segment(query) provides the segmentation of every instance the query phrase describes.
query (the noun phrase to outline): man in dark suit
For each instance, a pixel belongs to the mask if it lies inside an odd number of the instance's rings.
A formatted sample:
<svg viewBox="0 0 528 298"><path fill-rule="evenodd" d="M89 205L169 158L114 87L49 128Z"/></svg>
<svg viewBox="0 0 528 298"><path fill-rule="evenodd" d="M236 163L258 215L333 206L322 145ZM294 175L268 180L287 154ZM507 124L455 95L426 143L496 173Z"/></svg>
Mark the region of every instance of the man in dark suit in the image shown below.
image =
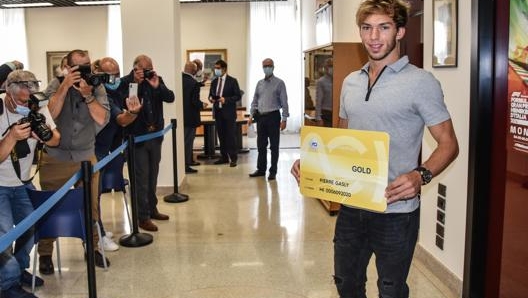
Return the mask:
<svg viewBox="0 0 528 298"><path fill-rule="evenodd" d="M213 104L213 114L215 119L215 123L220 143L221 158L213 163L215 164L225 164L229 163L231 167L235 167L237 163L236 132L236 104L241 98L241 92L237 80L227 74L227 63L222 60L217 60L214 66L215 77L211 84L208 100Z"/></svg>
<svg viewBox="0 0 528 298"><path fill-rule="evenodd" d="M199 163L193 162L193 145L197 128L200 124L200 111L203 106L199 96L200 92L200 83L196 81L193 76L197 71L197 66L194 62L188 61L185 65L182 74L182 85L184 117L184 132L185 154L185 173L197 173L196 169L191 168L191 165L199 165Z"/></svg>

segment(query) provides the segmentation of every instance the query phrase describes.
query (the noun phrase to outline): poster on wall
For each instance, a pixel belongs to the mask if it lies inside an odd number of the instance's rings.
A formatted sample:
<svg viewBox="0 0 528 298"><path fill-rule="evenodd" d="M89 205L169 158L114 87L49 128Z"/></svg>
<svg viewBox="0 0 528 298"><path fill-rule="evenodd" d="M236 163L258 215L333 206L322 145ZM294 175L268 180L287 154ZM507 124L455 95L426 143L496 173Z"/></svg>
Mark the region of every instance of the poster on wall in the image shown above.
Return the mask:
<svg viewBox="0 0 528 298"><path fill-rule="evenodd" d="M528 2L525 0L510 0L509 46L508 89L509 117L507 141L508 150L514 150L528 154L528 30Z"/></svg>

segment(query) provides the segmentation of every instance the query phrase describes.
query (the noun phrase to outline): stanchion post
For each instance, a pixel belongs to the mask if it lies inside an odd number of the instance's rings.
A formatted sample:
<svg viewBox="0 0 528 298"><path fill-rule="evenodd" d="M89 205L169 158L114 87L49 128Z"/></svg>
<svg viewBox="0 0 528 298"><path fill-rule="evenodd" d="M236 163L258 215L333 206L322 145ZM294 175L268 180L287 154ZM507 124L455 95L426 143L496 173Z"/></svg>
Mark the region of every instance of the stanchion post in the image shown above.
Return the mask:
<svg viewBox="0 0 528 298"><path fill-rule="evenodd" d="M90 298L97 298L97 292L96 283L94 255L93 230L93 220L91 204L92 198L91 188L92 184L92 166L90 161L84 161L81 163L84 198L84 206L85 226L86 244L87 264L88 290Z"/></svg>
<svg viewBox="0 0 528 298"><path fill-rule="evenodd" d="M145 233L139 233L138 220L137 200L135 172L135 151L134 138L133 134L128 136L127 164L129 176L130 186L130 190L132 221L132 229L131 234L128 234L121 237L119 241L120 245L127 247L139 247L147 245L153 242L153 238L151 234Z"/></svg>
<svg viewBox="0 0 528 298"><path fill-rule="evenodd" d="M178 189L178 185L177 152L176 132L177 124L177 119L171 119L172 129L171 128L172 136L172 147L173 171L173 175L174 193L164 196L164 201L170 203L181 203L189 200L189 196L185 194L179 193Z"/></svg>

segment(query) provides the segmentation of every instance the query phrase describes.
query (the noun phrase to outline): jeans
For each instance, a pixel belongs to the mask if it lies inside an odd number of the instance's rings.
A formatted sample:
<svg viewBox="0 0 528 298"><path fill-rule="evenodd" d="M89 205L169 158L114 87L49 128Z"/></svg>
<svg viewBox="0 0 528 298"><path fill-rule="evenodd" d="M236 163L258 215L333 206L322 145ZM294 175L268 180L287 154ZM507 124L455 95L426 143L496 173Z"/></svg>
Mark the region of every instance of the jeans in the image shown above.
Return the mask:
<svg viewBox="0 0 528 298"><path fill-rule="evenodd" d="M159 171L159 164L161 160L161 147L163 138L155 138L135 145L135 171L133 179L135 179L138 211L138 220L143 221L148 220L153 213L157 212L157 206L158 200L156 194L157 182Z"/></svg>
<svg viewBox="0 0 528 298"><path fill-rule="evenodd" d="M366 298L365 284L367 280L366 269L373 253L376 257L376 266L378 273L378 279L377 284L380 298L405 298L409 296L409 289L406 281L409 271L419 230L419 209L409 213L378 213L342 206L337 219L334 240L334 252L335 282L340 298Z"/></svg>
<svg viewBox="0 0 528 298"><path fill-rule="evenodd" d="M21 235L16 241L14 253L11 247L0 253L0 286L3 290L8 289L14 285L19 283L21 272L29 267L30 259L29 255L34 244L33 233L34 235L33 227ZM26 190L27 186L23 185L14 187L6 187L0 186L0 236L5 234L26 217L34 210Z"/></svg>

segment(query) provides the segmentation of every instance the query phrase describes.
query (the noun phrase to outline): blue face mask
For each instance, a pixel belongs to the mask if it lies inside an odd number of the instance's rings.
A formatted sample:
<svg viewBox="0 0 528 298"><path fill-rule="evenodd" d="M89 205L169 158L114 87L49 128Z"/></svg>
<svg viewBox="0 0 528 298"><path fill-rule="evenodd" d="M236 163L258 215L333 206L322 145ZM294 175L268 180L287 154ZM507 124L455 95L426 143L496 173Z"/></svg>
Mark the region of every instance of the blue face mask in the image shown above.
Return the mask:
<svg viewBox="0 0 528 298"><path fill-rule="evenodd" d="M268 77L272 75L273 73L274 68L273 67L269 67L270 66L266 67L263 67L263 70L266 77Z"/></svg>
<svg viewBox="0 0 528 298"><path fill-rule="evenodd" d="M120 78L117 78L115 79L113 84L107 83L104 84L107 89L111 90L115 91L114 90L118 89L118 88L120 85Z"/></svg>
<svg viewBox="0 0 528 298"><path fill-rule="evenodd" d="M214 72L215 76L220 77L222 76L222 70L220 69L214 69Z"/></svg>
<svg viewBox="0 0 528 298"><path fill-rule="evenodd" d="M23 116L28 116L30 112L30 111L29 107L24 106L16 105L15 112Z"/></svg>

